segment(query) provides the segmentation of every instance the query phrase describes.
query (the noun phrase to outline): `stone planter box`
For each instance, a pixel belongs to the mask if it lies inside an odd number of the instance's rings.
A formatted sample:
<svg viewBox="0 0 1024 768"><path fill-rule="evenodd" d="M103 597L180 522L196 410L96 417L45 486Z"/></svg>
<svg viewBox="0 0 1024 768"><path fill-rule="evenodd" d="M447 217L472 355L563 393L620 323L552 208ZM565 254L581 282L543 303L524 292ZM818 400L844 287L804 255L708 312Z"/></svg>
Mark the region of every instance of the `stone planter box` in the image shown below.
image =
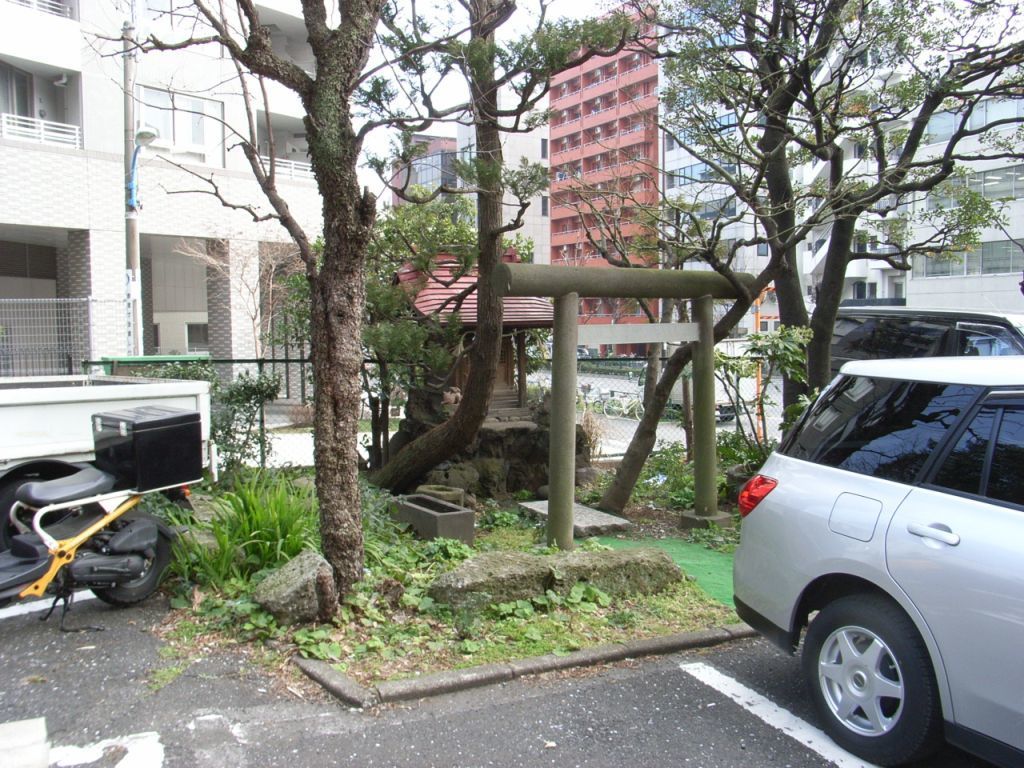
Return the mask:
<svg viewBox="0 0 1024 768"><path fill-rule="evenodd" d="M438 538L456 539L470 545L473 543L475 518L472 510L423 494L412 494L407 496L397 497L391 504L391 514L398 521L409 525L418 536L427 540Z"/></svg>

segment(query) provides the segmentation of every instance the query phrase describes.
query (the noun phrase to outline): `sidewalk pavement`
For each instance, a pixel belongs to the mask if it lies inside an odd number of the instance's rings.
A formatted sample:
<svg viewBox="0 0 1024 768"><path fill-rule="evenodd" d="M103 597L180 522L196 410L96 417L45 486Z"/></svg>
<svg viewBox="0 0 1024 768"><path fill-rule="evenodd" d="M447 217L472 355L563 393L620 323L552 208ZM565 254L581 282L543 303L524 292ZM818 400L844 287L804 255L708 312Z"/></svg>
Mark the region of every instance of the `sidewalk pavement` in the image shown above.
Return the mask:
<svg viewBox="0 0 1024 768"><path fill-rule="evenodd" d="M520 677L573 668L581 668L620 661L713 646L738 639L756 637L756 632L743 622L728 626L595 647L563 655L554 654L517 660L500 664L490 664L362 686L336 670L331 664L321 661L294 656L295 664L309 677L342 702L354 708L368 708L388 703L419 699L509 681Z"/></svg>

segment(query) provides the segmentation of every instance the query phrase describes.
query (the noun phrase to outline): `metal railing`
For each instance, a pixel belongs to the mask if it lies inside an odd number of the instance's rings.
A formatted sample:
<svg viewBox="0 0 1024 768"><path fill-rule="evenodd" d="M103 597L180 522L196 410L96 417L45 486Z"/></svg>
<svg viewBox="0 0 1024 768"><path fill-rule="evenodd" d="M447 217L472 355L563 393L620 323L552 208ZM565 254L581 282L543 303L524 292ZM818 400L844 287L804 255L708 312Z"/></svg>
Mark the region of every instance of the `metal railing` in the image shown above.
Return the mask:
<svg viewBox="0 0 1024 768"><path fill-rule="evenodd" d="M77 149L81 149L81 132L79 126L59 123L7 113L2 113L0 117L0 138L27 141L38 144L69 147Z"/></svg>
<svg viewBox="0 0 1024 768"><path fill-rule="evenodd" d="M275 168L278 175L289 178L313 179L314 175L312 169L311 163L280 158L273 158ZM259 156L262 162L269 169L271 158L268 156Z"/></svg>
<svg viewBox="0 0 1024 768"><path fill-rule="evenodd" d="M67 18L71 18L71 8L58 0L8 0L9 3L52 15Z"/></svg>

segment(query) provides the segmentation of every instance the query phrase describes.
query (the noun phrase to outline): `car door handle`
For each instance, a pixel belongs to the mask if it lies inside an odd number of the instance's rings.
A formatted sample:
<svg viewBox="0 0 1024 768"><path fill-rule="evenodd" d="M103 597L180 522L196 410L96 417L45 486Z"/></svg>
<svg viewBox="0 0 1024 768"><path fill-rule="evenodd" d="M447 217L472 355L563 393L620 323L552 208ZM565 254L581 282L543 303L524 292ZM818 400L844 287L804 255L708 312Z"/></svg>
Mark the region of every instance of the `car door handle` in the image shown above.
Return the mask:
<svg viewBox="0 0 1024 768"><path fill-rule="evenodd" d="M936 540L950 546L957 546L960 542L960 536L942 528L936 526L940 524L929 525L925 525L917 523L909 523L906 530L913 535Z"/></svg>

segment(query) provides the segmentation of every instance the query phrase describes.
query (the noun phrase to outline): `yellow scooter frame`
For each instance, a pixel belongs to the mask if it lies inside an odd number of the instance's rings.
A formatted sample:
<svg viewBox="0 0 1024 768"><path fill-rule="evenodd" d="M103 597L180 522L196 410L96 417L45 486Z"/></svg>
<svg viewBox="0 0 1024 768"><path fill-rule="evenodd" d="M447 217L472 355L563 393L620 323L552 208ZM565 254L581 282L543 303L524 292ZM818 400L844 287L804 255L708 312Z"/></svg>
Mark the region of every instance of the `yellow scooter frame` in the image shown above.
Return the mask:
<svg viewBox="0 0 1024 768"><path fill-rule="evenodd" d="M62 567L71 562L77 554L78 548L98 532L136 506L144 496L136 491L122 492L46 506L38 509L33 518L32 527L46 545L52 560L46 573L19 593L18 598L35 597L42 597ZM54 539L42 530L41 521L44 516L54 511L90 503L114 502L127 495L125 499L103 517L74 536L63 540ZM32 508L20 505L25 508Z"/></svg>

